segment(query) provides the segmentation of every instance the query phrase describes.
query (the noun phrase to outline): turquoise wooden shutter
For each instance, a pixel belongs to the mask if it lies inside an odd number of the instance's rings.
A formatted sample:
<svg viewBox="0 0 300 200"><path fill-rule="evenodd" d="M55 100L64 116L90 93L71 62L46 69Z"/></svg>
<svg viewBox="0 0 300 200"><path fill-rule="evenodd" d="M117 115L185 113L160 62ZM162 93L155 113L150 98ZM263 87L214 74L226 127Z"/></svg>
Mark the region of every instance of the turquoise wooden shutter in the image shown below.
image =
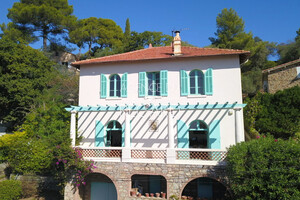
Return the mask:
<svg viewBox="0 0 300 200"><path fill-rule="evenodd" d="M180 70L180 86L181 96L187 96L189 93L189 78L187 72L184 70Z"/></svg>
<svg viewBox="0 0 300 200"><path fill-rule="evenodd" d="M208 143L208 147L211 149L219 149L221 148L220 133L220 120L214 120L209 126L209 130Z"/></svg>
<svg viewBox="0 0 300 200"><path fill-rule="evenodd" d="M102 147L106 146L104 144L104 126L100 121L96 121L96 126L95 131L96 129L95 140L95 146L98 147Z"/></svg>
<svg viewBox="0 0 300 200"><path fill-rule="evenodd" d="M146 92L146 72L139 72L139 95L140 97L144 97Z"/></svg>
<svg viewBox="0 0 300 200"><path fill-rule="evenodd" d="M183 121L179 120L177 122L177 130L178 148L189 148L189 134L188 127Z"/></svg>
<svg viewBox="0 0 300 200"><path fill-rule="evenodd" d="M122 147L126 146L125 145L125 121L124 124L122 126Z"/></svg>
<svg viewBox="0 0 300 200"><path fill-rule="evenodd" d="M212 68L210 68L206 70L205 75L205 94L208 95L212 95L213 93L213 88L212 73Z"/></svg>
<svg viewBox="0 0 300 200"><path fill-rule="evenodd" d="M107 79L105 75L103 74L101 74L101 82L100 93L100 97L102 98L106 98L107 94Z"/></svg>
<svg viewBox="0 0 300 200"><path fill-rule="evenodd" d="M127 79L127 74L129 73L124 73L121 79L121 97L127 97L127 90L128 86Z"/></svg>
<svg viewBox="0 0 300 200"><path fill-rule="evenodd" d="M167 70L163 70L161 71L160 72L160 84L161 96L168 96L168 72Z"/></svg>

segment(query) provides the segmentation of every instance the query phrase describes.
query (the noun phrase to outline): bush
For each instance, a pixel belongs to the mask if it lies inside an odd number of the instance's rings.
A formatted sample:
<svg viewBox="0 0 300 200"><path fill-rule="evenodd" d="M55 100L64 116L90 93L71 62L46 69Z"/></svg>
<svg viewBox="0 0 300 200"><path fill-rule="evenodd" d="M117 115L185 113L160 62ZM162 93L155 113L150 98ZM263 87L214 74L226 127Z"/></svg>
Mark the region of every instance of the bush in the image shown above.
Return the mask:
<svg viewBox="0 0 300 200"><path fill-rule="evenodd" d="M258 133L265 134L271 134L276 138L280 138L287 139L291 137L294 138L299 137L300 127L300 87L296 86L273 94L257 94L254 98L246 100L247 104L246 108L244 109L245 119L245 129L253 135L258 135Z"/></svg>
<svg viewBox="0 0 300 200"><path fill-rule="evenodd" d="M300 184L300 161L299 157L300 153L300 146L298 142L293 140L277 140L270 136L266 137L258 137L258 139L247 142L237 144L237 145L229 148L227 159L227 165L226 167L230 185L234 195L235 199L252 200L252 199L269 200L292 199L300 199L299 182Z"/></svg>
<svg viewBox="0 0 300 200"><path fill-rule="evenodd" d="M7 180L0 182L0 199L3 200L17 200L21 197L22 191L21 183L20 181L12 180Z"/></svg>

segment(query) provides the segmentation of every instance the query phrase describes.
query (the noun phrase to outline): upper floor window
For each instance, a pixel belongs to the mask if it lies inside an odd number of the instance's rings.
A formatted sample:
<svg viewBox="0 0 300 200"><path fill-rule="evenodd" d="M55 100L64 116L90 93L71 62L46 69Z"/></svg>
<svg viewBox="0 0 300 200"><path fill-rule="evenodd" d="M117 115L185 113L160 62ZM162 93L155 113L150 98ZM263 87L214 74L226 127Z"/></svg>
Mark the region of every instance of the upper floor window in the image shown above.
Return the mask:
<svg viewBox="0 0 300 200"><path fill-rule="evenodd" d="M167 70L163 70L159 72L139 72L139 95L140 97L149 96L167 96L168 94L168 74Z"/></svg>
<svg viewBox="0 0 300 200"><path fill-rule="evenodd" d="M109 78L109 83L107 83L107 77L105 74L101 74L100 79L100 97L103 98L107 98L107 96L112 97L127 97L127 90L128 86L127 79L128 73L125 73L121 76L117 74L111 75Z"/></svg>
<svg viewBox="0 0 300 200"><path fill-rule="evenodd" d="M213 93L213 86L212 73L212 69L210 68L203 73L201 70L192 70L189 74L184 70L180 70L180 84L181 96L196 95L212 95Z"/></svg>
<svg viewBox="0 0 300 200"><path fill-rule="evenodd" d="M110 88L109 92L110 90L109 96L112 97L121 97L121 80L119 75L117 74L110 76Z"/></svg>
<svg viewBox="0 0 300 200"><path fill-rule="evenodd" d="M150 96L160 96L160 76L159 72L148 72L147 75L148 85L147 90L147 94Z"/></svg>
<svg viewBox="0 0 300 200"><path fill-rule="evenodd" d="M190 79L190 94L199 94L203 95L204 93L204 76L202 72L203 71L197 70L192 70L189 75Z"/></svg>

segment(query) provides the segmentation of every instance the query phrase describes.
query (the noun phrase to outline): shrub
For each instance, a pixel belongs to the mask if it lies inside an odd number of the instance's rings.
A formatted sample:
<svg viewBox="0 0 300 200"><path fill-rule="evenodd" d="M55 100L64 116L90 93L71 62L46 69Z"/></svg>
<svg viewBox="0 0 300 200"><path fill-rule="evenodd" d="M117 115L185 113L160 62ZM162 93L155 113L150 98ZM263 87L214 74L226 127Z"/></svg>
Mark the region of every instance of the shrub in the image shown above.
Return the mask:
<svg viewBox="0 0 300 200"><path fill-rule="evenodd" d="M300 184L300 161L299 157L300 153L300 146L298 142L293 140L287 140L275 139L271 136L265 137L258 137L258 139L238 144L235 146L229 148L227 159L227 171L230 185L234 195L235 199L251 200L253 199L268 200L291 199L300 199L299 182Z"/></svg>
<svg viewBox="0 0 300 200"><path fill-rule="evenodd" d="M295 138L299 137L300 127L300 87L296 86L273 94L257 94L254 98L246 100L247 105L244 110L245 118L245 127L248 132L253 136L261 134L270 134L277 138L289 139L290 137Z"/></svg>
<svg viewBox="0 0 300 200"><path fill-rule="evenodd" d="M1 182L0 183L0 199L3 200L17 200L21 197L22 191L21 182L16 180L6 180Z"/></svg>

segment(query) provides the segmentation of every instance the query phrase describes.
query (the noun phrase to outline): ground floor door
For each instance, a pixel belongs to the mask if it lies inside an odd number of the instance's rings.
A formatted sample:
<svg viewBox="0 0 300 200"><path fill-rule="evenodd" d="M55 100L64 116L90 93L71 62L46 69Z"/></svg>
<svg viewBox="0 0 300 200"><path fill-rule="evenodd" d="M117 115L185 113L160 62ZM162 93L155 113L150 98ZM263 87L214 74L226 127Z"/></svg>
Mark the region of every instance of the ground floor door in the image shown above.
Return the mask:
<svg viewBox="0 0 300 200"><path fill-rule="evenodd" d="M106 182L92 182L91 185L91 200L117 200L117 192L115 187L113 183L111 181L110 183Z"/></svg>

